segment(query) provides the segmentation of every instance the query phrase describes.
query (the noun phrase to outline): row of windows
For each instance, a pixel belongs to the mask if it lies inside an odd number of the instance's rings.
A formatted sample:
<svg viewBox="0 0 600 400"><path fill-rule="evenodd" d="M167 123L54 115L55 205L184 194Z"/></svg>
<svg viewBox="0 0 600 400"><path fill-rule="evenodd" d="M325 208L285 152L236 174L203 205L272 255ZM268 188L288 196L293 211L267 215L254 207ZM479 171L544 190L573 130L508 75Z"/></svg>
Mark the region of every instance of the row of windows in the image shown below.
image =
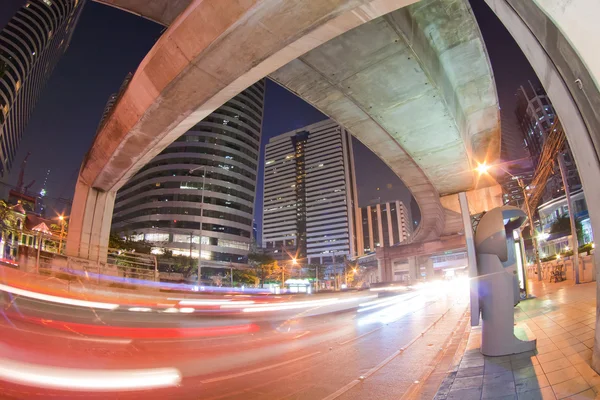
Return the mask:
<svg viewBox="0 0 600 400"><path fill-rule="evenodd" d="M136 202L132 204L126 204L121 207L118 203L115 208L114 213L115 215L136 205L142 203L178 201L200 204L202 200L202 195L178 194L170 194L154 195L150 194L141 198ZM253 208L236 202L214 197L204 196L204 204L211 204L234 209L242 211L252 215L253 212Z"/></svg>
<svg viewBox="0 0 600 400"><path fill-rule="evenodd" d="M238 156L223 150L208 147L194 146L181 146L177 145L168 147L161 152L160 155L170 154L185 153L190 153L210 155L218 156L227 159L238 162L245 165L249 167L254 171L257 170L257 166L255 162L250 161L243 157Z"/></svg>
<svg viewBox="0 0 600 400"><path fill-rule="evenodd" d="M194 141L191 139L187 140L186 137L193 137L203 133L212 133L217 134L220 136L225 136L235 140L243 143L247 145L258 152L259 148L258 141L255 140L244 135L241 135L232 130L227 129L223 128L217 128L211 125L203 125L201 122L192 128L185 134L178 139L180 141Z"/></svg>
<svg viewBox="0 0 600 400"><path fill-rule="evenodd" d="M202 184L198 182L179 182L169 182L155 183L142 186L137 189L118 197L117 201L123 201L139 194L158 189L173 189L200 190L202 189ZM215 184L207 184L205 186L205 191L208 192L222 193L245 200L252 203L254 200L253 196L247 194L234 189L228 188Z"/></svg>
<svg viewBox="0 0 600 400"><path fill-rule="evenodd" d="M144 240L159 244L169 242L175 243L200 244L199 236L195 235L162 233L148 233L144 234L134 235L130 237L133 240ZM249 250L249 244L245 242L219 238L202 236L202 244L207 245L223 247L227 247L245 250Z"/></svg>
<svg viewBox="0 0 600 400"><path fill-rule="evenodd" d="M202 158L191 158L177 158L155 159L139 170L136 176L141 174L143 172L159 166L166 166L178 164L186 165L190 165L190 169L188 171L192 169L204 166L224 169L228 171L240 174L254 181L256 180L256 174L252 173L245 169L235 166L234 165ZM201 172L202 168L196 170Z"/></svg>
<svg viewBox="0 0 600 400"><path fill-rule="evenodd" d="M224 140L220 138L216 138L211 136L206 136L194 135L186 134L177 139L175 142L181 143L182 142L188 142L205 143L228 147L232 149L247 155L255 159L258 157L258 153L247 149L234 143Z"/></svg>
<svg viewBox="0 0 600 400"><path fill-rule="evenodd" d="M125 231L123 230L133 231L141 229L187 229L196 231L200 229L200 222L188 221L170 220L168 221L162 220L160 221L142 221L128 224L118 230ZM249 231L243 229L208 223L203 223L202 225L203 231L210 231L234 235L248 238L252 237Z"/></svg>
<svg viewBox="0 0 600 400"><path fill-rule="evenodd" d="M207 123L211 123L216 124L222 126L228 126L238 131L246 134L257 141L260 141L260 137L252 129L248 128L240 123L222 118L211 114L202 121L202 122ZM203 125L201 122L199 125Z"/></svg>
<svg viewBox="0 0 600 400"><path fill-rule="evenodd" d="M195 175L201 179L203 171L199 169L190 174L189 170L173 169L169 170L159 171L147 174L139 178L131 180L120 190L124 191L140 183L151 179L163 177L185 177L189 180L191 176ZM253 192L255 190L255 186L241 179L227 175L216 173L212 171L206 171L206 178L208 179L217 180L234 184L245 188ZM199 188L201 188L201 184L200 184Z"/></svg>
<svg viewBox="0 0 600 400"><path fill-rule="evenodd" d="M214 210L204 210L203 214L201 208L173 207L163 207L155 208L153 207L139 210L114 218L112 223L117 223L142 216L151 215L165 215L170 214L183 216L185 215L198 216L202 213L203 217L220 219L244 224L251 225L253 220L236 215Z"/></svg>

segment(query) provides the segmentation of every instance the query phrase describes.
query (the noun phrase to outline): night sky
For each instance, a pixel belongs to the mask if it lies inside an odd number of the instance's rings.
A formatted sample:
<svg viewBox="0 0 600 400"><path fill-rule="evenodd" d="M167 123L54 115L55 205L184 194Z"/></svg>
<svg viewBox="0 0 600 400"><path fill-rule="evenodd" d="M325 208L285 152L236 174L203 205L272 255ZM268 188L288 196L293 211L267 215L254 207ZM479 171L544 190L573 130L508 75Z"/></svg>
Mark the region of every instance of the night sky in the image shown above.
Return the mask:
<svg viewBox="0 0 600 400"><path fill-rule="evenodd" d="M163 27L134 15L89 1L76 28L70 47L51 76L25 132L12 171L1 181L15 185L21 162L28 151L32 153L27 165L25 184L35 179L32 189L37 192L41 189L47 170L51 169L46 189L49 199L72 198L76 178L83 156L90 146L107 99L113 93L117 91L127 73L133 72L163 31ZM514 95L518 87L527 80L536 80L535 75L519 48L491 10L480 0L472 0L473 10L480 24L494 70L502 112L514 119ZM263 149L270 137L325 119L323 114L273 82L267 83L263 134ZM355 140L356 171L359 188L359 203L363 205L376 198L386 201L400 199L409 207L410 195L397 176L376 156ZM0 9L0 27L7 21L22 0L1 0L9 5ZM256 221L260 224L262 217L262 193L257 193ZM261 161L258 188L262 187L262 165Z"/></svg>

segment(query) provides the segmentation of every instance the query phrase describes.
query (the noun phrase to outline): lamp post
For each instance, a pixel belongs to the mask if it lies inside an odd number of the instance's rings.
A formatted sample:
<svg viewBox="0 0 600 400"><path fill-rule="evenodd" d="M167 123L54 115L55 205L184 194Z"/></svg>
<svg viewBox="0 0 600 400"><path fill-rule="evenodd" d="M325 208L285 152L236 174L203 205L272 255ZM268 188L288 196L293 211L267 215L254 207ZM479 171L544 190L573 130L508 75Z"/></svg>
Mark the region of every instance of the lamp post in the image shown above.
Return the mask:
<svg viewBox="0 0 600 400"><path fill-rule="evenodd" d="M60 238L59 245L59 254L62 254L62 249L64 233L65 221L65 217L62 215L61 215L58 217L60 222L61 228Z"/></svg>
<svg viewBox="0 0 600 400"><path fill-rule="evenodd" d="M203 221L204 197L205 184L206 174L206 166L201 166L191 169L189 172L189 174L199 169L203 169L203 176L201 194L201 204L200 223L199 246L198 269L198 275L197 282L198 286L201 286L201 280L202 258L201 254L202 252L202 243Z"/></svg>

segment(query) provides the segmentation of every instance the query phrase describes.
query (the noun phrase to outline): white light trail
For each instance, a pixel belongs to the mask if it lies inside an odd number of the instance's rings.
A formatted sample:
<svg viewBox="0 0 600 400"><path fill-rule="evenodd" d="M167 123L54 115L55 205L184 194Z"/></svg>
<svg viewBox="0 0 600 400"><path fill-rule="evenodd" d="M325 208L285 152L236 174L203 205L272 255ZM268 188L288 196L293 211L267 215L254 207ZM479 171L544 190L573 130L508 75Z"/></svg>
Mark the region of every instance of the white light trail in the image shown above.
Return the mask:
<svg viewBox="0 0 600 400"><path fill-rule="evenodd" d="M256 302L246 300L242 301L222 300L195 300L189 299L191 300L183 300L178 303L181 306L209 306L229 304L233 304L244 305L253 304Z"/></svg>
<svg viewBox="0 0 600 400"><path fill-rule="evenodd" d="M85 307L100 309L113 310L120 306L117 304L104 303L66 298L50 295L39 293L0 284L0 290L8 293L38 300L74 306Z"/></svg>
<svg viewBox="0 0 600 400"><path fill-rule="evenodd" d="M145 390L177 386L181 381L181 373L175 368L140 369L122 370L86 370L29 364L6 359L0 358L0 379L6 381L28 386L43 388L77 391L83 390L98 391L131 390Z"/></svg>
<svg viewBox="0 0 600 400"><path fill-rule="evenodd" d="M129 311L138 312L151 312L152 310L151 308L143 307L132 307L128 309Z"/></svg>

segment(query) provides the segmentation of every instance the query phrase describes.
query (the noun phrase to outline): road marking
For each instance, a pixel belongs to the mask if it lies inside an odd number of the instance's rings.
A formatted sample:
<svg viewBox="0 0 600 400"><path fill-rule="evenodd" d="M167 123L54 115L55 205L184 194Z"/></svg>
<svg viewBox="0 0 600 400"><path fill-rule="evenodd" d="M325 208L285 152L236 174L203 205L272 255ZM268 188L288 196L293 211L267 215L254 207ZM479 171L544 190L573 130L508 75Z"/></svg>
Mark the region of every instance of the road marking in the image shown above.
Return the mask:
<svg viewBox="0 0 600 400"><path fill-rule="evenodd" d="M310 333L310 331L305 331L305 332L294 337L293 339L298 339Z"/></svg>
<svg viewBox="0 0 600 400"><path fill-rule="evenodd" d="M420 334L411 340L409 343L393 353L376 366L369 370L366 374L362 375L360 379L356 379L339 389L335 392L322 399L325 400L334 400L360 383L364 382L368 378L382 368L396 357L404 352L427 332L436 325L438 321L446 315L454 305L454 304L443 313L433 322Z"/></svg>
<svg viewBox="0 0 600 400"><path fill-rule="evenodd" d="M251 370L234 374L218 377L200 381L200 383L204 384L222 381L231 379L260 372L271 369L276 368L296 362L305 359L309 358L321 353L322 352L318 351L313 353L287 361Z"/></svg>

